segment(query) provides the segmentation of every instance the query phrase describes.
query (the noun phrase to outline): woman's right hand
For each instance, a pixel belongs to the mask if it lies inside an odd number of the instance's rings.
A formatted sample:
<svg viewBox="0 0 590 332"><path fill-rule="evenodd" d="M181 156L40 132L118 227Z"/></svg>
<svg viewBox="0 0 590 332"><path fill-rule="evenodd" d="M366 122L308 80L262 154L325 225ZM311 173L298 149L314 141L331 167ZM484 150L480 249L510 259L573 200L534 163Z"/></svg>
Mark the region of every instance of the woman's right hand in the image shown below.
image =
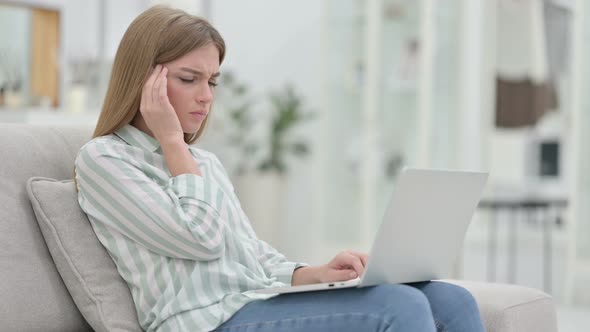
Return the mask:
<svg viewBox="0 0 590 332"><path fill-rule="evenodd" d="M368 259L367 254L349 250L340 253L333 258L329 263L318 266L307 266L295 270L292 276L292 286L337 281L344 281L356 278L362 276Z"/></svg>
<svg viewBox="0 0 590 332"><path fill-rule="evenodd" d="M140 111L144 121L158 142L162 145L169 142L184 142L184 134L180 122L176 113L167 96L167 77L168 69L159 63L154 69L144 86L142 92L140 107Z"/></svg>
<svg viewBox="0 0 590 332"><path fill-rule="evenodd" d="M338 253L330 262L321 266L320 267L318 275L319 282L344 281L356 278L362 276L368 259L367 254L349 250Z"/></svg>

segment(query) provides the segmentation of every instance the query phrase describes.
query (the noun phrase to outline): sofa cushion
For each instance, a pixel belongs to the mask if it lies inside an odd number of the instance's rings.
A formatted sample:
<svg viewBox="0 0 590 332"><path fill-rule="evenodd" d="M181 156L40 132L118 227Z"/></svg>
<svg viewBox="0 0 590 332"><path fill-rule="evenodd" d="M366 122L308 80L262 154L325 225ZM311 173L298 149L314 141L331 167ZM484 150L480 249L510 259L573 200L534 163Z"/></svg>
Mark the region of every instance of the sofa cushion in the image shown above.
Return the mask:
<svg viewBox="0 0 590 332"><path fill-rule="evenodd" d="M0 293L5 300L0 301L0 330L4 331L53 332L76 331L91 331L69 294L54 264L44 241L26 192L26 181L32 176L42 176L60 179L72 178L74 161L76 155L81 146L91 138L92 127L56 126L51 127L15 124L0 124L0 150L2 154L0 165L0 240L1 247L0 262Z"/></svg>
<svg viewBox="0 0 590 332"><path fill-rule="evenodd" d="M75 187L73 180L59 181L51 179L35 177L29 180L27 188L28 194L44 238L59 272L77 307L95 331L142 331L138 322L131 294L125 282L120 276L114 263L106 250L98 240L87 217L78 205Z"/></svg>
<svg viewBox="0 0 590 332"><path fill-rule="evenodd" d="M516 332L521 331L552 332L557 331L557 323L556 312L552 297L542 291L530 288L515 285L459 280L444 280L447 282L454 283L467 289L477 301L487 332Z"/></svg>

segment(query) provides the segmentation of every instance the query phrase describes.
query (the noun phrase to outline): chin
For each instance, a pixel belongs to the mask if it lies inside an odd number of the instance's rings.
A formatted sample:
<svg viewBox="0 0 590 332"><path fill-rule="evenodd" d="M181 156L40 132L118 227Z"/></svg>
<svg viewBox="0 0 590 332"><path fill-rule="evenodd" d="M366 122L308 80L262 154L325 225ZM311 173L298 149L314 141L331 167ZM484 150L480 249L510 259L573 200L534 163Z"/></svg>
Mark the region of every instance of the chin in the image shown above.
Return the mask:
<svg viewBox="0 0 590 332"><path fill-rule="evenodd" d="M189 126L183 126L183 132L187 134L196 134L200 129L202 125L203 124L199 124L198 126L193 125Z"/></svg>

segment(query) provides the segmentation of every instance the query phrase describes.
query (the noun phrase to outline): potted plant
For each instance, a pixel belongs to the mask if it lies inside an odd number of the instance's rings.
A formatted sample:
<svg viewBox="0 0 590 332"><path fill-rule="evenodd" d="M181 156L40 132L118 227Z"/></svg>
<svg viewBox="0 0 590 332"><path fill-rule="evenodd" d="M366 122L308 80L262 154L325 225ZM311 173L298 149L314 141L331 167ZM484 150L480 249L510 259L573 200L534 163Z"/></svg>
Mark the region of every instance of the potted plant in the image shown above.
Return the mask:
<svg viewBox="0 0 590 332"><path fill-rule="evenodd" d="M212 118L209 120L207 133L199 143L203 146L215 152L223 162L231 178L242 206L260 238L277 245L277 231L283 206L282 201L286 186L286 176L289 170L288 165L292 158L299 158L309 154L310 150L307 142L296 137L294 130L302 124L312 118L311 112L305 111L302 99L289 84L271 93L263 105L254 101L262 99L253 97L247 84L237 79L233 72L226 70L221 76Z"/></svg>
<svg viewBox="0 0 590 332"><path fill-rule="evenodd" d="M237 191L243 207L260 238L280 248L282 242L279 235L284 207L284 196L286 189L286 176L289 170L288 166L290 158L300 158L310 154L309 144L303 139L295 137L294 130L313 117L313 113L305 110L302 97L298 95L292 85L288 84L282 88L269 94L269 111L267 125L267 134L260 141L244 143L244 157L255 162L249 164L254 166L241 174L237 180Z"/></svg>
<svg viewBox="0 0 590 332"><path fill-rule="evenodd" d="M71 58L69 62L70 83L67 91L66 102L66 110L71 113L82 113L86 111L88 107L89 91L91 83L96 82L97 78L97 74L98 61L88 56L86 57L81 56L77 57Z"/></svg>
<svg viewBox="0 0 590 332"><path fill-rule="evenodd" d="M265 157L259 163L257 168L260 173L274 172L278 175L284 175L287 171L287 158L291 155L298 157L305 157L309 152L309 148L307 142L290 136L293 129L312 118L313 113L304 111L302 98L296 93L292 85L288 84L281 90L270 93L271 110L270 125L270 131L268 139L268 150Z"/></svg>
<svg viewBox="0 0 590 332"><path fill-rule="evenodd" d="M208 118L206 134L199 139L199 145L206 149L214 151L224 165L233 181L252 170L256 159L251 156L259 149L259 141L253 138L257 124L256 117L253 113L254 100L251 95L247 84L238 80L233 72L229 70L224 70L219 79L220 84L216 92L215 103L212 108L212 115Z"/></svg>
<svg viewBox="0 0 590 332"><path fill-rule="evenodd" d="M22 81L22 77L20 72L18 69L14 69L13 74L11 77L11 81L8 82L8 88L5 92L4 103L9 109L16 110L23 106L22 85L23 85Z"/></svg>
<svg viewBox="0 0 590 332"><path fill-rule="evenodd" d="M13 57L11 62L7 52L6 55L0 55L4 59L3 64L3 69L5 78L3 102L6 107L11 110L17 110L23 105L23 76L21 64L16 58L18 57Z"/></svg>
<svg viewBox="0 0 590 332"><path fill-rule="evenodd" d="M221 156L231 176L235 177L250 174L261 174L274 173L282 176L288 172L288 159L305 157L310 151L308 143L293 136L293 130L313 117L313 113L304 110L302 97L298 95L292 85L288 84L281 88L269 94L267 112L260 112L260 107L254 103L248 87L244 82L240 82L232 71L224 71L220 78L221 83L217 92L214 115L210 120L208 134L201 140L202 144L215 151Z"/></svg>
<svg viewBox="0 0 590 332"><path fill-rule="evenodd" d="M230 169L230 173L235 176L241 176L248 172L251 167L253 162L252 157L258 150L258 144L253 140L251 135L255 125L255 117L252 110L253 103L248 86L244 83L239 81L231 71L227 71L223 73L221 78L222 86L219 97L223 106L224 121L229 123L225 129L226 142L229 143L230 151L232 155Z"/></svg>

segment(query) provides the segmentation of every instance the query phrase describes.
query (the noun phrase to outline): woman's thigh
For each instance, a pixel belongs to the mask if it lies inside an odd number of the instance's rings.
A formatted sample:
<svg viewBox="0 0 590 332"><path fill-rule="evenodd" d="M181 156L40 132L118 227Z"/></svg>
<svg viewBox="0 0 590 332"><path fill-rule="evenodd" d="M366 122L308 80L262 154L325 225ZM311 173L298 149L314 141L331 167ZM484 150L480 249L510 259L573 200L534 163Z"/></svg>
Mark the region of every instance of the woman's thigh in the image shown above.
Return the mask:
<svg viewBox="0 0 590 332"><path fill-rule="evenodd" d="M399 331L434 332L435 328L429 303L425 295L416 288L405 285L380 285L380 286L311 292L280 295L267 300L251 302L238 311L235 315L215 330L227 332L234 331L246 332L261 331L336 331L340 332L353 331Z"/></svg>
<svg viewBox="0 0 590 332"><path fill-rule="evenodd" d="M416 288L423 292L428 299L433 313L433 317L438 331L453 331L460 332L465 331L476 332L485 331L481 319L479 310L474 298L467 290L459 286L449 283L432 281L432 282L413 283L408 285Z"/></svg>

